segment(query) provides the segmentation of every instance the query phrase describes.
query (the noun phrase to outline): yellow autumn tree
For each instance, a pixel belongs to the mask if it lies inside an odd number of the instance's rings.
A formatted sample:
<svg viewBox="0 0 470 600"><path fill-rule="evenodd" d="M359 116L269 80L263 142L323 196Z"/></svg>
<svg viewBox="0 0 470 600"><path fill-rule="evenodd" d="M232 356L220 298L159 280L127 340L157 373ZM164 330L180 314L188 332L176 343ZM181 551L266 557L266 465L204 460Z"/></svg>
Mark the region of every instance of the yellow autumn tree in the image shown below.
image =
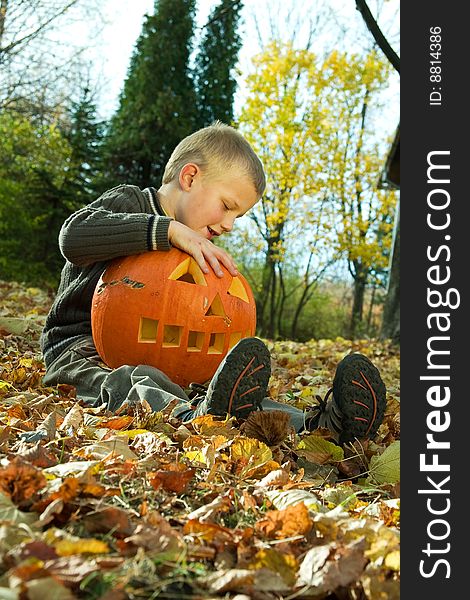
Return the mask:
<svg viewBox="0 0 470 600"><path fill-rule="evenodd" d="M268 181L267 192L250 215L256 226L256 233L262 241L264 258L261 280L255 290L257 301L259 330L262 335L273 338L278 336L284 307L295 290L286 288L284 277L285 263L295 264L301 255L304 266L300 283L307 297L325 264L330 241L326 233L328 205L320 192L321 161L313 160L319 146L323 130L322 123L325 117L322 107L312 100L309 90L311 86L310 75L313 56L308 50L296 50L291 45L274 42L267 47L265 52L254 58L254 73L247 78L248 97L239 116L239 127L256 149L264 164Z"/></svg>
<svg viewBox="0 0 470 600"><path fill-rule="evenodd" d="M377 119L371 118L381 109L378 99L380 91L387 85L390 66L374 51L365 56L349 55L333 52L321 65L322 78L317 81L312 93L318 97L323 94L331 109L331 122L335 124L330 130L327 161L323 172L326 186L333 200L334 212L335 247L338 254L347 260L349 270L354 282L353 304L351 312L350 334L353 338L363 317L364 295L368 282L387 269L392 240L393 216L397 200L395 192L378 188L379 179L385 163L384 146L385 139L381 129L376 129Z"/></svg>
<svg viewBox="0 0 470 600"><path fill-rule="evenodd" d="M247 79L247 97L239 117L239 126L263 160L268 180L267 192L251 214L257 232L247 230L247 236L256 234L263 242L263 273L256 292L260 333L268 337L277 337L281 318L287 300L292 317L293 333L299 315L328 265L342 256L347 260L354 282L355 314L370 276L385 266L390 245L394 199L391 193L377 190L377 184L384 159L378 148L379 133L368 128L368 109L376 103L376 96L387 84L388 66L373 53L365 57L334 52L321 61L311 51L294 49L290 44L273 42L254 61L254 72ZM296 286L286 291L283 272L286 264L301 266L295 303L289 303Z"/></svg>

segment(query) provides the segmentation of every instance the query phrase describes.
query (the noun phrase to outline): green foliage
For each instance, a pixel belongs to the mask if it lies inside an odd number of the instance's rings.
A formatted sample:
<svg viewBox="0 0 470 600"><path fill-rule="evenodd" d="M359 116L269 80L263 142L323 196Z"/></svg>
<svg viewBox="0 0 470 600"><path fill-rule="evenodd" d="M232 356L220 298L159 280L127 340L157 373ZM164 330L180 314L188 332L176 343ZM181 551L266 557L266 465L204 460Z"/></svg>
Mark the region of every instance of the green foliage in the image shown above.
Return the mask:
<svg viewBox="0 0 470 600"><path fill-rule="evenodd" d="M58 249L58 233L65 219L75 210L94 199L93 181L98 171L98 145L100 138L100 125L96 122L94 106L85 90L82 100L72 105L70 112L61 115L51 124L45 124L16 113L3 111L0 115L0 279L10 280L14 279L35 284L46 283L55 286L64 260Z"/></svg>
<svg viewBox="0 0 470 600"><path fill-rule="evenodd" d="M233 99L237 84L234 75L234 71L241 46L241 38L237 32L237 28L243 3L236 0L222 0L212 11L207 22L196 59L195 74L195 82L197 94L198 122L200 127L206 126L217 120L230 124L233 120Z"/></svg>
<svg viewBox="0 0 470 600"><path fill-rule="evenodd" d="M56 125L36 125L20 115L1 112L0 120L0 278L24 280L31 282L44 280L51 281L51 273L55 272L60 259L58 250L54 250L54 258L50 255L52 245L57 246L57 240L53 238L53 233L59 218L60 207L57 201L51 203L51 198L46 189L57 190L62 187L67 176L67 171L72 167L71 158L71 147L61 134Z"/></svg>
<svg viewBox="0 0 470 600"><path fill-rule="evenodd" d="M62 126L63 132L71 147L72 151L71 159L76 170L74 178L69 181L68 192L75 204L84 205L96 198L99 194L97 188L103 167L101 154L104 135L104 123L98 120L96 115L97 111L96 103L92 99L89 87L83 87L80 97L77 101L72 101L69 111L69 122Z"/></svg>
<svg viewBox="0 0 470 600"><path fill-rule="evenodd" d="M143 188L150 184L159 187L165 165L172 151L179 141L193 131L196 119L196 98L189 66L194 23L195 0L160 0L155 3L155 14L146 18L141 34L137 42L123 90L120 97L120 105L110 124L106 146L106 157L109 168L108 178L111 186L126 180Z"/></svg>

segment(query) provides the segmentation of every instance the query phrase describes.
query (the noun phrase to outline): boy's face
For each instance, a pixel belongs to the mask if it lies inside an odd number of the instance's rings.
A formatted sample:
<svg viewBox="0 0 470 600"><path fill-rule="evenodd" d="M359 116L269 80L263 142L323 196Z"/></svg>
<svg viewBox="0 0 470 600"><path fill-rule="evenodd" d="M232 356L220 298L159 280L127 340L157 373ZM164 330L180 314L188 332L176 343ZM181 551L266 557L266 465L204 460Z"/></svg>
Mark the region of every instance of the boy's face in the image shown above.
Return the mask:
<svg viewBox="0 0 470 600"><path fill-rule="evenodd" d="M217 236L232 230L236 218L241 216L254 206L259 199L254 186L249 177L239 174L235 168L215 178L204 176L198 165L188 164L180 172L180 188L181 192L175 208L175 218L192 229L198 232L208 239L212 239Z"/></svg>

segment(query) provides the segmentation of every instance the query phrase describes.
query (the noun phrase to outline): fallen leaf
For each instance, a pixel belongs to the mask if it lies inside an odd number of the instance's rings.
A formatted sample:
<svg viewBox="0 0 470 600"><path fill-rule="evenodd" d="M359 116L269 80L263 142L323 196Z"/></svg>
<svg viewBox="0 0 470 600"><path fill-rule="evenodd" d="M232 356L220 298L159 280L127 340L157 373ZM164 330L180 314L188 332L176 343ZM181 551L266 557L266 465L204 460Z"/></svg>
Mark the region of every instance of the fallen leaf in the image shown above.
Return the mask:
<svg viewBox="0 0 470 600"><path fill-rule="evenodd" d="M301 586L305 585L312 586L317 594L329 592L333 592L339 588L344 588L359 579L367 562L364 552L366 545L364 538L344 546L334 543L309 550L306 555L299 569L297 585Z"/></svg>
<svg viewBox="0 0 470 600"><path fill-rule="evenodd" d="M46 480L41 470L26 462L21 457L15 457L6 467L0 470L0 491L11 498L12 502L21 508L28 507L32 504L38 493L42 489L46 486Z"/></svg>
<svg viewBox="0 0 470 600"><path fill-rule="evenodd" d="M116 537L126 537L133 534L135 527L132 523L128 512L123 509L116 507L106 507L85 515L82 522L86 530L90 533L96 533L111 534Z"/></svg>
<svg viewBox="0 0 470 600"><path fill-rule="evenodd" d="M222 435L226 438L231 439L240 433L233 425L235 418L228 415L224 418L219 417L212 415L202 415L192 420L191 424L195 431L200 435L205 435L209 436L216 435Z"/></svg>
<svg viewBox="0 0 470 600"><path fill-rule="evenodd" d="M121 457L125 459L133 459L137 460L137 455L128 447L128 440L124 437L117 435L103 441L86 446L86 447L77 449L74 453L85 458L98 458L102 460L108 460L113 457Z"/></svg>
<svg viewBox="0 0 470 600"><path fill-rule="evenodd" d="M290 506L293 506L301 502L309 509L315 511L322 511L322 504L320 498L311 492L304 490L293 489L291 490L268 490L265 494L277 509L284 509Z"/></svg>
<svg viewBox="0 0 470 600"><path fill-rule="evenodd" d="M89 553L96 554L100 554L109 552L109 547L106 542L92 538L86 539L82 539L76 540L66 540L68 539L60 540L54 544L54 548L59 556L68 556L78 554L84 554Z"/></svg>
<svg viewBox="0 0 470 600"><path fill-rule="evenodd" d="M190 519L185 523L182 534L187 535L191 534L194 539L208 543L213 544L222 548L231 543L233 543L234 537L233 531L225 527L212 523L204 522L198 519Z"/></svg>
<svg viewBox="0 0 470 600"><path fill-rule="evenodd" d="M249 566L249 568L257 570L263 568L267 568L272 571L278 573L283 579L288 586L294 586L296 580L296 576L298 568L298 564L297 560L293 554L288 554L284 552L280 552L273 548L266 548L258 551Z"/></svg>
<svg viewBox="0 0 470 600"><path fill-rule="evenodd" d="M106 419L100 423L100 426L103 427L115 430L119 430L127 428L134 420L133 416L125 415L123 416L118 416Z"/></svg>
<svg viewBox="0 0 470 600"><path fill-rule="evenodd" d="M255 487L260 488L265 488L272 487L281 486L285 484L289 481L289 474L283 469L277 469L272 471L259 481L254 484Z"/></svg>
<svg viewBox="0 0 470 600"><path fill-rule="evenodd" d="M341 447L317 435L310 435L303 438L299 443L296 449L296 453L301 456L314 463L321 464L328 462L342 461L344 458L344 452Z"/></svg>
<svg viewBox="0 0 470 600"><path fill-rule="evenodd" d="M59 427L59 431L73 432L77 431L83 424L84 418L84 413L83 409L80 405L76 403L71 408L67 413L63 421Z"/></svg>
<svg viewBox="0 0 470 600"><path fill-rule="evenodd" d="M178 463L169 465L167 470L159 470L155 472L151 472L147 476L151 485L155 489L162 487L166 490L180 494L184 492L190 480L194 477L196 470L194 469L188 469L183 465Z"/></svg>
<svg viewBox="0 0 470 600"><path fill-rule="evenodd" d="M365 484L377 483L375 484L383 484L385 483L394 484L400 481L400 440L395 441L386 448L382 454L373 456L370 461L369 470L370 472Z"/></svg>
<svg viewBox="0 0 470 600"><path fill-rule="evenodd" d="M261 520L256 524L255 529L264 535L269 538L281 539L299 536L306 536L311 530L313 526L313 521L305 504L301 502L293 506L289 506L285 509L281 510L272 510L267 512L264 519Z"/></svg>
<svg viewBox="0 0 470 600"><path fill-rule="evenodd" d="M56 416L54 412L53 412L48 415L35 431L29 432L25 432L20 434L20 438L27 442L37 442L41 440L45 440L50 441L55 438L56 430Z"/></svg>
<svg viewBox="0 0 470 600"><path fill-rule="evenodd" d="M100 464L100 461L96 460L91 460L87 461L71 461L66 463L58 464L43 470L45 471L43 472L60 477L64 477L68 475L74 474L78 474L87 472L88 470L92 470Z"/></svg>
<svg viewBox="0 0 470 600"><path fill-rule="evenodd" d="M52 577L43 577L43 578L31 580L25 584L26 592L28 600L43 600L47 597L47 600L76 600L76 596L66 587Z"/></svg>

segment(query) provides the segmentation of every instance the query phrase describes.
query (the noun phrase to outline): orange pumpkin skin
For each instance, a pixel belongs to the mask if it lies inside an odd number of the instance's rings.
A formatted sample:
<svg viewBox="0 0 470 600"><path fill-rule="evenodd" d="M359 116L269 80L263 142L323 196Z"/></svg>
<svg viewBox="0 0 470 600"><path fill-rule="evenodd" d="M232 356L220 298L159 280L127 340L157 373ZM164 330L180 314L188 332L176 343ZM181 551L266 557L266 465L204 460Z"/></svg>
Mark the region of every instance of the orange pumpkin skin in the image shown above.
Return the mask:
<svg viewBox="0 0 470 600"><path fill-rule="evenodd" d="M92 301L91 318L94 343L104 363L113 369L123 365L151 365L165 372L171 380L185 388L191 382L205 383L211 378L227 352L242 338L254 335L256 324L256 306L250 286L241 274L234 278L222 265L224 276L219 279L212 270L205 275L191 256L175 248L167 252L156 251L116 259L109 264L98 282Z"/></svg>

